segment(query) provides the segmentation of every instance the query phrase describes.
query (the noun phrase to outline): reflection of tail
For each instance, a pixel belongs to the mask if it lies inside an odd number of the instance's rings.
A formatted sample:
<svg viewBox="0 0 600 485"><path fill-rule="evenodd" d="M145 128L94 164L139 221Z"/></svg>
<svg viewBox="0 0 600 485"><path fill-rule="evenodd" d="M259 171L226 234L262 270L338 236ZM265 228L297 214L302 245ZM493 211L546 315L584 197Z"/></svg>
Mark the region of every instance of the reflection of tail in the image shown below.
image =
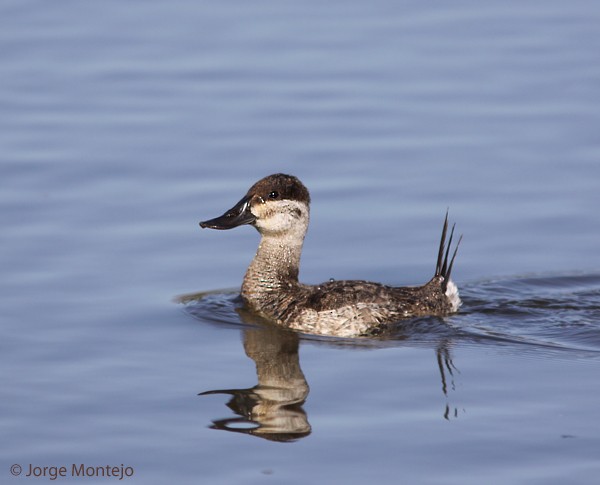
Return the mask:
<svg viewBox="0 0 600 485"><path fill-rule="evenodd" d="M462 235L461 235L449 262L449 255L453 237L455 226L455 224L453 224L447 246L446 244L446 238L448 226L448 211L447 211L443 227L438 254L435 275L443 277L442 286L443 293L446 293L450 279L452 269L459 245L462 239Z"/></svg>
<svg viewBox="0 0 600 485"><path fill-rule="evenodd" d="M458 371L453 362L450 350L451 340L442 340L436 349L437 361L442 383L442 392L448 401L448 388L447 375L450 379L451 391L455 391L454 370ZM458 417L458 408L453 406L451 407L447 401L443 415L446 420Z"/></svg>

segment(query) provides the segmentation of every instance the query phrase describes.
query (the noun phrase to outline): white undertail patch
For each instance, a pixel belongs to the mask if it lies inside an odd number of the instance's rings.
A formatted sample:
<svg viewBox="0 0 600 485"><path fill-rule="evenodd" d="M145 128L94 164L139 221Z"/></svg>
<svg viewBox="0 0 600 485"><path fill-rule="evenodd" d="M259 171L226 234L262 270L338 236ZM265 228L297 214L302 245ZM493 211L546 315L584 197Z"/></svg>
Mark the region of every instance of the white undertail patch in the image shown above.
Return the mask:
<svg viewBox="0 0 600 485"><path fill-rule="evenodd" d="M446 290L445 294L449 301L452 307L452 311L458 311L459 307L461 306L462 302L460 298L458 288L452 280L448 281Z"/></svg>

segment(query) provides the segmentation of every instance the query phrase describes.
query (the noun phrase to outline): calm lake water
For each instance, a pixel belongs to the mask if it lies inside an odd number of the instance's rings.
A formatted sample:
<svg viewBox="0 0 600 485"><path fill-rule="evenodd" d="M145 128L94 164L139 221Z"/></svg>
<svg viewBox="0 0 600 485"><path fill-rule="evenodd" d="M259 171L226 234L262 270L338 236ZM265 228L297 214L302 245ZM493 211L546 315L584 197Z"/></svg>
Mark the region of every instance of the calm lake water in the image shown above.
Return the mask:
<svg viewBox="0 0 600 485"><path fill-rule="evenodd" d="M0 4L0 269L0 483L49 482L51 477L25 477L29 467L66 467L64 482L108 483L116 480L93 470L107 465L134 471L123 483L243 483L596 484L600 475L600 134L600 3L591 1L325 2L221 2L90 2L6 0ZM295 174L312 190L312 215L300 276L305 283L357 277L396 285L421 284L432 276L441 225L447 207L464 237L453 273L465 302L459 314L445 319L424 318L405 322L378 339L336 339L293 334L265 326L241 307L236 292L259 239L250 226L227 232L201 231L197 222L229 209L258 178L279 171ZM76 479L70 476L72 464L90 467L95 476ZM205 298L181 304L178 296L207 291Z"/></svg>

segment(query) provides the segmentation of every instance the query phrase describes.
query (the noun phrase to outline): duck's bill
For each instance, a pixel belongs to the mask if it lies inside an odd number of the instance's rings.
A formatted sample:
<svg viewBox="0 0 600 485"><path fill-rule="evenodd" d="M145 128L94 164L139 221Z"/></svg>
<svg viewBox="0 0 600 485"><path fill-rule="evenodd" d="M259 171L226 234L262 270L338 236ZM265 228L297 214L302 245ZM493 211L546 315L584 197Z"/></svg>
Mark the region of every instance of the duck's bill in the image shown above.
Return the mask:
<svg viewBox="0 0 600 485"><path fill-rule="evenodd" d="M234 228L246 224L252 224L256 219L250 210L250 197L243 197L236 205L221 216L210 220L200 222L200 226L203 228L209 228L223 230Z"/></svg>

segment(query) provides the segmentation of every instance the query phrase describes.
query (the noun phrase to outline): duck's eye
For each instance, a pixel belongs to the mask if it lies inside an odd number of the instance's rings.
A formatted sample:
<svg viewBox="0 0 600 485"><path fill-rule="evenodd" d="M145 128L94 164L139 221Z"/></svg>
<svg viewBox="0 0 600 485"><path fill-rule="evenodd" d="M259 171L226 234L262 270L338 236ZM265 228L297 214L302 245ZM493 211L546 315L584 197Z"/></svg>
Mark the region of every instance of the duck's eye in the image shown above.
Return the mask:
<svg viewBox="0 0 600 485"><path fill-rule="evenodd" d="M279 197L279 193L277 191L273 191L269 193L268 197L271 199L277 199Z"/></svg>

